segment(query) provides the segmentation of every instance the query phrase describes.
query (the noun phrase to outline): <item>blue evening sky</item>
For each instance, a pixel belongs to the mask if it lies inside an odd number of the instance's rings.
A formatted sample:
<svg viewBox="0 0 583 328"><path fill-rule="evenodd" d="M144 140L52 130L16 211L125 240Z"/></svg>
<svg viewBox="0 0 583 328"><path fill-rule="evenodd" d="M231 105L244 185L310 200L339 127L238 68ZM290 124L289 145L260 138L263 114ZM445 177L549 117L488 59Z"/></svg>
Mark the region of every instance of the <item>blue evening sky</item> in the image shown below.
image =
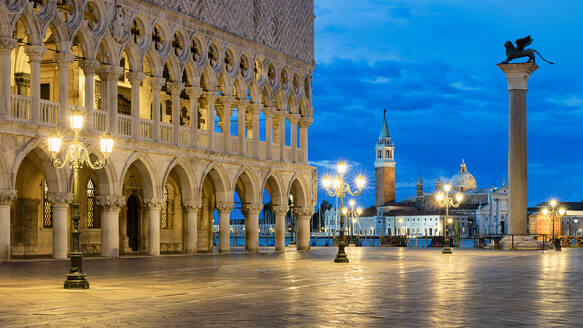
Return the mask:
<svg viewBox="0 0 583 328"><path fill-rule="evenodd" d="M321 174L327 172L335 160L342 158L350 162L353 173L362 172L369 178L369 187L359 201L362 206L374 205L374 146L381 128L383 107L388 109L389 128L395 147L397 201L414 194L417 175L422 174L426 191L433 188L438 175L450 177L456 173L463 157L480 188L502 184L507 172L508 98L506 78L495 64L505 59L504 42L528 35L534 38L532 46L557 65L550 65L537 58L539 69L530 77L528 96L528 204L532 205L554 196L560 200L583 201L583 75L582 62L583 1L494 1L446 1L315 0L315 54L316 66L313 76L314 122L310 129L309 159ZM318 201L329 199L320 191Z"/></svg>

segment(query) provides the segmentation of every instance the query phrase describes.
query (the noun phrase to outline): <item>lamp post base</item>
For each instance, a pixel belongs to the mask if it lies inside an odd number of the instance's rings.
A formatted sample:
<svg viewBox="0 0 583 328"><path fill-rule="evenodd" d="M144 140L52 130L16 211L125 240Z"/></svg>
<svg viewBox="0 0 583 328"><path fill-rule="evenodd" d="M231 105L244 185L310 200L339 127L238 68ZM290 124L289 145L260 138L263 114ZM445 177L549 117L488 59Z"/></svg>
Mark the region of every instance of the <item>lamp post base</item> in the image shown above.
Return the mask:
<svg viewBox="0 0 583 328"><path fill-rule="evenodd" d="M67 289L89 289L89 284L87 280L86 279L84 274L67 274L67 278L64 283L64 288Z"/></svg>
<svg viewBox="0 0 583 328"><path fill-rule="evenodd" d="M450 241L448 237L445 241L444 250L443 248L442 254L452 254L452 250L450 246Z"/></svg>
<svg viewBox="0 0 583 328"><path fill-rule="evenodd" d="M335 263L349 263L349 259L348 259L346 254L344 250L345 246L346 245L342 242L339 246L338 252L334 260Z"/></svg>
<svg viewBox="0 0 583 328"><path fill-rule="evenodd" d="M556 238L555 240L554 238L554 250L557 251L562 251L561 247L561 243L560 239Z"/></svg>

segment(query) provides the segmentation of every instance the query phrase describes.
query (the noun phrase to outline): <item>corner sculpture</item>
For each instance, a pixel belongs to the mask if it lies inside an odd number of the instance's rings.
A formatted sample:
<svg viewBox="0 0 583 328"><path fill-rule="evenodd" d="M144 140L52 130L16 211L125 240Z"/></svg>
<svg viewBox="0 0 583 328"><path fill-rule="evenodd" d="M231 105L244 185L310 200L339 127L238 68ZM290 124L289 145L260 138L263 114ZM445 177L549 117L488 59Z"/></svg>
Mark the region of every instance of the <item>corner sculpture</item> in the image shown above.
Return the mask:
<svg viewBox="0 0 583 328"><path fill-rule="evenodd" d="M547 60L536 50L531 48L525 49L526 46L530 45L533 41L530 35L523 38L516 39L516 48L511 41L507 41L504 45L506 49L506 53L507 57L504 61L498 64L506 64L510 61L514 59L525 57L529 57L527 63L535 63L535 53L544 61L550 64L555 64Z"/></svg>

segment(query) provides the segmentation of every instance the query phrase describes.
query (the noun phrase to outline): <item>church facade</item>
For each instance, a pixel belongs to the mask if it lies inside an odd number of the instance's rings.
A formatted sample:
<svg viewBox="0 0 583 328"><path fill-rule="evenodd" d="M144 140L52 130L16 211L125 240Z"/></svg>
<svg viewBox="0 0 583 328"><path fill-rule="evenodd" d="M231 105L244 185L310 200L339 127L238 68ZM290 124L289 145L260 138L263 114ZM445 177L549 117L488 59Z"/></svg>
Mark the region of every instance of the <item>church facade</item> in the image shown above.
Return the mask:
<svg viewBox="0 0 583 328"><path fill-rule="evenodd" d="M83 112L85 124L80 136L94 161L102 158L98 145L99 136L108 130L115 138L113 153L104 169L92 170L86 167L80 172L81 246L84 253L115 257L121 254L173 252L214 252L213 221L217 218L220 225L218 251L229 252L229 218L232 211L240 210L245 217L245 244L248 251L258 250L258 219L267 190L275 217L276 251L282 251L285 246L285 215L292 210L297 221L297 249L309 250L310 220L316 200L317 176L314 168L308 165L308 129L313 120L311 77L314 66L313 1L260 0L256 1L234 0L223 6L214 1L108 0L11 0L0 3L0 229L0 260L19 255L49 255L65 259L70 248L70 206L72 198L72 172L68 169L55 170L47 147L47 137L57 132L70 142L72 134L67 122L71 110ZM294 200L293 207L289 205L290 194Z"/></svg>

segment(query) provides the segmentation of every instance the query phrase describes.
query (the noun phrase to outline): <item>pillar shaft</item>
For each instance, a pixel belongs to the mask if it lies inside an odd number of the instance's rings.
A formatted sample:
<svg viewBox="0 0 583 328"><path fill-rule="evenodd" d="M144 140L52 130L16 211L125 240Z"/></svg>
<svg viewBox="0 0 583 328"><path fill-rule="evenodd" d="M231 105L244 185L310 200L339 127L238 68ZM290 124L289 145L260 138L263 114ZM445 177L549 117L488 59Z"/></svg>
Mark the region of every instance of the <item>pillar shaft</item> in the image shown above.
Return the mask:
<svg viewBox="0 0 583 328"><path fill-rule="evenodd" d="M120 252L119 233L119 222L120 206L111 206L103 209L102 214L101 230L102 244L101 255L109 257L119 257Z"/></svg>
<svg viewBox="0 0 583 328"><path fill-rule="evenodd" d="M311 217L313 213L313 209L306 207L298 207L293 209L297 219L297 250L309 251L310 247L310 223Z"/></svg>
<svg viewBox="0 0 583 328"><path fill-rule="evenodd" d="M188 87L187 90L189 98L190 113L191 135L191 144L196 147L198 142L198 114L199 110L198 106L199 104L198 100L202 92L202 90L198 87Z"/></svg>
<svg viewBox="0 0 583 328"><path fill-rule="evenodd" d="M247 103L241 101L238 105L238 125L239 147L239 153L243 155L247 155L247 151L246 149L247 147L245 131L246 131L246 113Z"/></svg>
<svg viewBox="0 0 583 328"><path fill-rule="evenodd" d="M53 216L53 258L60 259L66 259L68 251L68 227L67 223L68 211L68 203L54 202L52 206Z"/></svg>
<svg viewBox="0 0 583 328"><path fill-rule="evenodd" d="M274 212L276 229L275 227L275 251L280 252L285 251L285 235L286 231L285 222L285 216L289 210L289 206L272 206L272 211Z"/></svg>
<svg viewBox="0 0 583 328"><path fill-rule="evenodd" d="M45 54L46 50L42 45L30 45L25 48L25 51L28 56L30 60L31 70L31 109L30 118L32 121L39 122L41 117L40 112L40 63L44 54Z"/></svg>
<svg viewBox="0 0 583 328"><path fill-rule="evenodd" d="M70 64L73 59L72 53L66 53L62 52L55 54L55 58L57 62L58 66L59 85L58 89L59 101L60 106L59 111L58 120L61 126L66 126L69 114L68 111L68 73Z"/></svg>
<svg viewBox="0 0 583 328"><path fill-rule="evenodd" d="M132 137L139 137L140 115L140 86L142 82L145 77L145 74L141 72L131 72L126 74L131 85L131 104L132 126Z"/></svg>
<svg viewBox="0 0 583 328"><path fill-rule="evenodd" d="M215 144L214 140L215 134L215 102L217 97L217 93L213 91L208 91L204 93L204 95L207 102L207 118L206 116L207 121L208 141L207 147L210 149L215 149Z"/></svg>
<svg viewBox="0 0 583 328"><path fill-rule="evenodd" d="M0 262L10 259L11 247L10 241L11 225L10 227L11 219L11 206L12 202L16 199L17 194L15 190L7 191L0 192Z"/></svg>
<svg viewBox="0 0 583 328"><path fill-rule="evenodd" d="M160 141L161 137L161 128L160 121L161 123L160 102L160 92L162 87L165 82L165 79L161 77L154 77L151 79L152 101L152 106L153 132L153 139L156 141Z"/></svg>
<svg viewBox="0 0 583 328"><path fill-rule="evenodd" d="M527 155L526 120L526 103L527 85L530 74L538 68L535 63L521 63L517 64L499 64L498 67L505 73L508 80L509 102L509 130L508 165L509 185L508 234L525 234L527 231Z"/></svg>
<svg viewBox="0 0 583 328"><path fill-rule="evenodd" d="M182 143L181 137L180 126L180 96L184 88L184 83L172 82L168 83L168 87L171 92L172 102L172 112L173 134L173 138L174 144L178 145Z"/></svg>
<svg viewBox="0 0 583 328"><path fill-rule="evenodd" d="M248 204L243 207L243 213L245 216L245 247L248 252L257 252L259 247L259 214L262 208L263 207L259 205Z"/></svg>
<svg viewBox="0 0 583 328"><path fill-rule="evenodd" d="M218 204L217 208L219 212L219 252L223 253L224 252L230 252L230 213L233 208L233 204Z"/></svg>
<svg viewBox="0 0 583 328"><path fill-rule="evenodd" d="M198 221L197 214L198 216L198 211L201 205L200 202L186 201L182 203L186 213L186 218L185 222L186 226L185 228L186 232L185 252L188 254L197 254L198 235L198 231L197 229L198 225Z"/></svg>
<svg viewBox="0 0 583 328"><path fill-rule="evenodd" d="M290 123L291 153L291 159L287 159L292 162L296 162L297 160L296 149L297 151L297 127L300 116L297 114L294 114L290 115Z"/></svg>
<svg viewBox="0 0 583 328"><path fill-rule="evenodd" d="M148 254L154 256L160 256L160 212L161 206L156 202L148 202L147 206L148 210Z"/></svg>
<svg viewBox="0 0 583 328"><path fill-rule="evenodd" d="M10 116L11 112L11 79L12 75L11 68L11 51L17 46L17 42L15 39L6 37L0 37L0 116Z"/></svg>
<svg viewBox="0 0 583 328"><path fill-rule="evenodd" d="M266 119L266 158L269 159L273 159L273 137L274 133L273 132L273 113L274 111L273 107L264 107L264 112Z"/></svg>

